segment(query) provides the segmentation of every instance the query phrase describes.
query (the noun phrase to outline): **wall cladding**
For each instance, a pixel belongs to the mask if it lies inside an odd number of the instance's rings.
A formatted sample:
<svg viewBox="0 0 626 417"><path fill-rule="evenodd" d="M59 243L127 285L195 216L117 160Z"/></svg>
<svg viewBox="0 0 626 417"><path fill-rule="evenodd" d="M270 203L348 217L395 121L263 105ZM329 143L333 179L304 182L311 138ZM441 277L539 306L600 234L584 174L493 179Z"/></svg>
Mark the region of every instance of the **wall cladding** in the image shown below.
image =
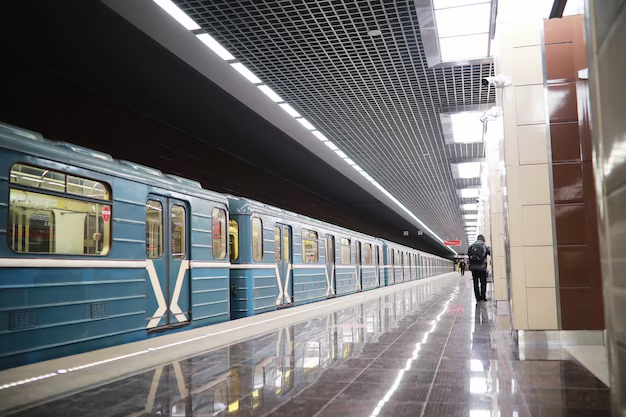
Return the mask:
<svg viewBox="0 0 626 417"><path fill-rule="evenodd" d="M597 229L596 191L594 187L588 105L588 81L578 79L578 71L587 67L584 37L583 16L579 15L544 21L545 51L552 159L553 186L555 209L556 239L558 259L562 330L605 330L599 243Z"/></svg>

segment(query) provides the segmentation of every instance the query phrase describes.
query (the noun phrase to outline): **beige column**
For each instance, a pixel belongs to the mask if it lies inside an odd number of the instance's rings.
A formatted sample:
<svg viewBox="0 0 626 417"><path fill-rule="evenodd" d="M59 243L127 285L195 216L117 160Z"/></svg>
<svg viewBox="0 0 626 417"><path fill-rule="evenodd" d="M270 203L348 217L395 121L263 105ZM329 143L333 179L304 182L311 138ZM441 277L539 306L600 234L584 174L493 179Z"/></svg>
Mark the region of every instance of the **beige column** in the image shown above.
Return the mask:
<svg viewBox="0 0 626 417"><path fill-rule="evenodd" d="M485 206L485 235L491 247L492 257L491 256L494 292L494 300L499 301L507 301L508 293L506 275L503 211L501 180L501 154L500 150L502 139L502 119L498 119L487 122L487 132L485 136L486 164L486 173L481 180L488 185L488 202Z"/></svg>
<svg viewBox="0 0 626 417"><path fill-rule="evenodd" d="M544 82L541 40L542 16L518 18L525 13L508 12L508 21L497 22L495 57L496 73L512 76L513 85L503 88L498 98L498 104L502 107L504 128L503 152L505 172L506 198L508 209L508 243L510 271L511 301L514 328L518 330L555 330L559 328L555 271L554 230L552 207L551 179L549 167L548 141L546 129L547 109ZM502 5L506 8L522 7L524 2L505 0Z"/></svg>

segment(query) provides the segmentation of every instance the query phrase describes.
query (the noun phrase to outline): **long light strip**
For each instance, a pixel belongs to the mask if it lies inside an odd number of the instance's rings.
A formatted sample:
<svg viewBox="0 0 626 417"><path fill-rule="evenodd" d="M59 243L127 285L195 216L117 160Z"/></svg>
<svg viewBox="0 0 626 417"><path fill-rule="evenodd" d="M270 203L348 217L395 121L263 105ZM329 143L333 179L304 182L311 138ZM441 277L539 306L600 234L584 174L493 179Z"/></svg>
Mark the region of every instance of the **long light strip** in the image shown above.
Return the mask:
<svg viewBox="0 0 626 417"><path fill-rule="evenodd" d="M246 67L241 63L234 63L230 65L247 79L254 84L260 84L261 80L253 73Z"/></svg>
<svg viewBox="0 0 626 417"><path fill-rule="evenodd" d="M201 29L199 25L170 0L153 0L157 4L188 30L197 30Z"/></svg>
<svg viewBox="0 0 626 417"><path fill-rule="evenodd" d="M228 61L235 59L227 50L212 37L206 33L202 33L195 36L217 54L221 58Z"/></svg>
<svg viewBox="0 0 626 417"><path fill-rule="evenodd" d="M443 245L444 240L435 233L403 204L393 196L350 158L333 143L329 140L320 132L307 120L303 118L292 106L285 102L268 86L264 84L262 86L262 81L251 71L240 62L233 62L230 65L248 80L254 84L258 85L258 88L290 115L298 120L301 124L351 166L405 212L414 220L426 231ZM169 14L189 30L200 30L200 26L196 23L177 6L170 0L153 0ZM237 59L231 54L220 44L208 34L198 34L197 37L224 60L230 61ZM455 250L448 246L443 246L456 255L459 255Z"/></svg>

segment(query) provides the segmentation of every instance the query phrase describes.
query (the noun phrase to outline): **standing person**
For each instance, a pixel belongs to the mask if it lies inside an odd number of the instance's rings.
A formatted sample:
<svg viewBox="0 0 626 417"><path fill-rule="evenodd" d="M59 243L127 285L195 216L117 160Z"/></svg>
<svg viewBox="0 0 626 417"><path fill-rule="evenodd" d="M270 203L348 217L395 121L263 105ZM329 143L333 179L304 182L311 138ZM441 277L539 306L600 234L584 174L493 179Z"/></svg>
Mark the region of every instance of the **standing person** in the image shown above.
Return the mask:
<svg viewBox="0 0 626 417"><path fill-rule="evenodd" d="M483 301L487 301L486 296L487 263L487 255L490 255L490 247L485 244L485 239L483 235L479 235L474 243L468 248L469 264L469 270L472 272L474 291L477 302ZM479 289L479 282L480 284L480 292Z"/></svg>
<svg viewBox="0 0 626 417"><path fill-rule="evenodd" d="M463 259L460 263L460 266L461 276L465 276L464 275L466 267L466 264L464 260Z"/></svg>

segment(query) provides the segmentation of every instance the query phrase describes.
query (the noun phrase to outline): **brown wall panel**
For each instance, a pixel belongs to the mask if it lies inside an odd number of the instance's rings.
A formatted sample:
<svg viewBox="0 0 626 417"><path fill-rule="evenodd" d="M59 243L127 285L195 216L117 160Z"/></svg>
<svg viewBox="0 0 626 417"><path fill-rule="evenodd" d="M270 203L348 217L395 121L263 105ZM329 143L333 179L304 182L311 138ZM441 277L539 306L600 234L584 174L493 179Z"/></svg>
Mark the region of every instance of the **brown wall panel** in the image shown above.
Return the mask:
<svg viewBox="0 0 626 417"><path fill-rule="evenodd" d="M575 82L577 78L577 72L574 59L575 55L575 51L574 44L566 43L567 44L546 45L545 57L546 59L546 71L548 84L556 83Z"/></svg>
<svg viewBox="0 0 626 417"><path fill-rule="evenodd" d="M600 330L604 329L604 313L600 296L600 302L598 302L598 291L602 289L590 288L561 288L560 292L561 306L561 317L563 330Z"/></svg>
<svg viewBox="0 0 626 417"><path fill-rule="evenodd" d="M587 245L580 246L563 246L558 248L558 263L560 279L559 283L561 287L588 287L593 284L589 274L589 263L587 260Z"/></svg>
<svg viewBox="0 0 626 417"><path fill-rule="evenodd" d="M548 85L548 105L549 109L550 123L573 122L578 121L576 85L575 83L568 83L564 84Z"/></svg>
<svg viewBox="0 0 626 417"><path fill-rule="evenodd" d="M574 34L575 26L577 26L571 17L565 17L567 18L558 19L544 20L544 34L545 44L548 45L562 43L573 43L577 36Z"/></svg>
<svg viewBox="0 0 626 417"><path fill-rule="evenodd" d="M555 208L556 241L558 261L561 325L564 330L604 330L602 286L597 228L597 213L595 203L595 187L591 157L592 148L588 104L588 83L578 79L578 71L587 67L582 16L571 16L560 19L544 20L545 57L550 125L554 202Z"/></svg>
<svg viewBox="0 0 626 417"><path fill-rule="evenodd" d="M579 136L579 126L577 122L571 122L569 123L551 124L550 127L551 145L552 151L552 162L560 162L581 161L581 148Z"/></svg>
<svg viewBox="0 0 626 417"><path fill-rule="evenodd" d="M583 202L583 177L582 164L575 162L573 163L562 163L553 165L553 173L554 199L555 203L564 203Z"/></svg>
<svg viewBox="0 0 626 417"><path fill-rule="evenodd" d="M582 245L586 244L586 231L585 208L584 204L559 204L555 206L555 217L557 240L557 245Z"/></svg>

